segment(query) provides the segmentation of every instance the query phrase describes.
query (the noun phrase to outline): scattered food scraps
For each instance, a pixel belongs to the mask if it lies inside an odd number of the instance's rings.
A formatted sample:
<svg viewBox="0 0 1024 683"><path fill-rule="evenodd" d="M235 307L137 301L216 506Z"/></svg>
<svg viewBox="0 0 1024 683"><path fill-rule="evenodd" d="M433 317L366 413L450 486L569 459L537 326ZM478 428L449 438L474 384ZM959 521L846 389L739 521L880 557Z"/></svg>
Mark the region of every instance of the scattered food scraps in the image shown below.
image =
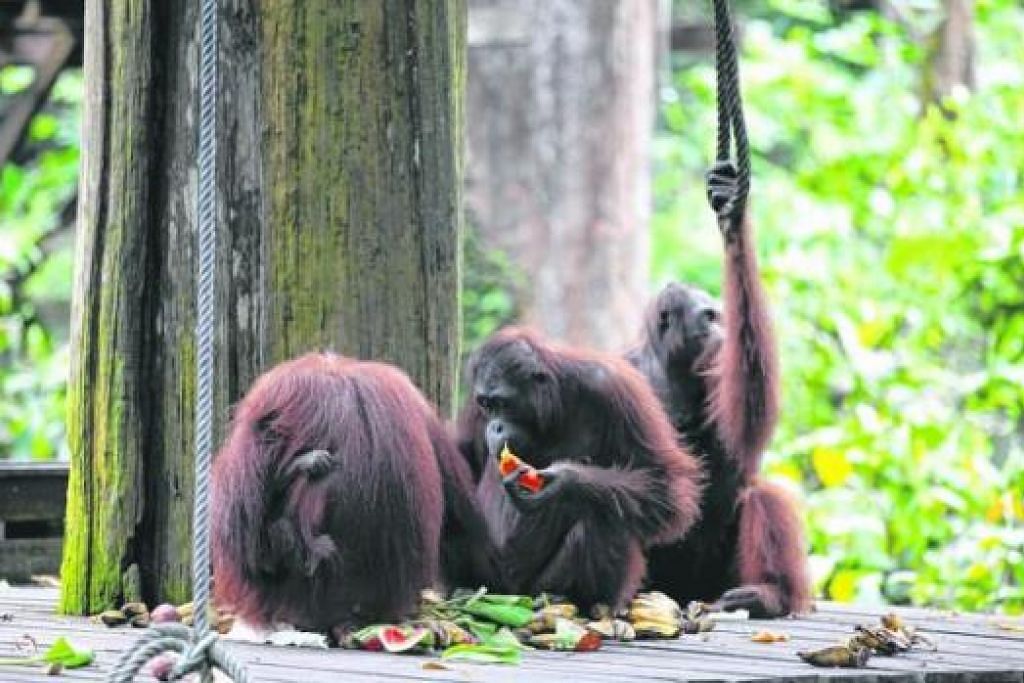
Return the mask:
<svg viewBox="0 0 1024 683"><path fill-rule="evenodd" d="M120 610L108 610L101 613L98 618L103 624L109 627L117 627L128 623L128 617Z"/></svg>
<svg viewBox="0 0 1024 683"><path fill-rule="evenodd" d="M465 644L453 646L445 650L441 655L444 660L458 660L481 664L518 664L521 659L521 649L504 646L490 646L482 644Z"/></svg>
<svg viewBox="0 0 1024 683"><path fill-rule="evenodd" d="M1024 622L998 621L995 624L996 628L1006 631L1024 633Z"/></svg>
<svg viewBox="0 0 1024 683"><path fill-rule="evenodd" d="M710 614L702 616L695 620L688 620L683 622L683 632L687 634L695 634L706 633L714 630L715 626L715 621Z"/></svg>
<svg viewBox="0 0 1024 683"><path fill-rule="evenodd" d="M603 638L627 642L637 639L636 632L632 624L622 619L606 617L605 618L588 622L587 628L601 635Z"/></svg>
<svg viewBox="0 0 1024 683"><path fill-rule="evenodd" d="M906 652L918 645L926 647L930 651L937 651L937 646L931 639L894 613L890 613L880 617L881 627L861 626L855 627L857 634L850 640L856 645L866 647L876 654L890 656Z"/></svg>
<svg viewBox="0 0 1024 683"><path fill-rule="evenodd" d="M858 632L850 641L852 647L861 647L866 648L879 655L890 656L908 651L911 647L911 642L901 632L893 631L883 627L877 628L857 625L854 629Z"/></svg>
<svg viewBox="0 0 1024 683"><path fill-rule="evenodd" d="M57 638L53 645L41 654L12 658L6 658L0 659L0 666L32 666L45 665L48 671L54 665L59 665L61 670L79 668L91 664L95 658L95 654L91 649L74 645L63 636ZM24 636L32 643L31 651L35 651L35 641L28 636ZM19 642L18 649L23 650Z"/></svg>
<svg viewBox="0 0 1024 683"><path fill-rule="evenodd" d="M920 633L895 613L889 613L880 617L880 626L871 626L859 625L854 627L856 633L844 645L831 647L812 652L798 652L797 655L806 662L816 666L844 667L855 668L863 667L871 655L893 656L907 652L917 645L925 645L935 652L937 648L928 637ZM926 666L928 662L922 662L922 666Z"/></svg>
<svg viewBox="0 0 1024 683"><path fill-rule="evenodd" d="M292 630L284 630L280 631L275 631L265 636L264 643L278 646L299 647L323 649L328 649L328 640L326 634Z"/></svg>
<svg viewBox="0 0 1024 683"><path fill-rule="evenodd" d="M804 661L814 666L821 667L864 668L870 657L870 650L863 648L853 649L847 646L834 646L815 651L807 652L797 652L797 656Z"/></svg>
<svg viewBox="0 0 1024 683"><path fill-rule="evenodd" d="M556 620L554 633L543 633L535 634L527 641L531 645L542 649L585 652L599 649L601 644L601 635L569 619L560 618Z"/></svg>
<svg viewBox="0 0 1024 683"><path fill-rule="evenodd" d="M684 624L684 615L682 610L676 602L665 594L659 592L639 593L632 601L626 613L626 618L632 625L637 639L660 638L677 638L682 631Z"/></svg>

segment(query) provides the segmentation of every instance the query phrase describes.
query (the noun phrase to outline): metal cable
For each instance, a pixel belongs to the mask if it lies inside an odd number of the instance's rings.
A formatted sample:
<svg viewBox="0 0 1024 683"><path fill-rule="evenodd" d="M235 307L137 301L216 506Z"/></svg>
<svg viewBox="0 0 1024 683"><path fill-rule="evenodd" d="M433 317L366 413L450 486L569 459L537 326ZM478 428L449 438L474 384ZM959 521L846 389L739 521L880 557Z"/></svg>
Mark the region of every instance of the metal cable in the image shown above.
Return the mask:
<svg viewBox="0 0 1024 683"><path fill-rule="evenodd" d="M195 445L195 465L193 531L193 630L174 623L153 625L129 650L125 651L108 678L109 683L130 683L148 661L165 652L176 652L180 655L167 680L179 680L189 673L198 673L203 683L212 681L212 668L218 668L238 683L248 683L248 677L243 667L217 642L217 633L210 630L208 610L210 590L209 501L209 484L212 456L212 428L213 358L215 329L216 205L216 181L218 46L218 0L200 0L199 107L197 225L197 283Z"/></svg>

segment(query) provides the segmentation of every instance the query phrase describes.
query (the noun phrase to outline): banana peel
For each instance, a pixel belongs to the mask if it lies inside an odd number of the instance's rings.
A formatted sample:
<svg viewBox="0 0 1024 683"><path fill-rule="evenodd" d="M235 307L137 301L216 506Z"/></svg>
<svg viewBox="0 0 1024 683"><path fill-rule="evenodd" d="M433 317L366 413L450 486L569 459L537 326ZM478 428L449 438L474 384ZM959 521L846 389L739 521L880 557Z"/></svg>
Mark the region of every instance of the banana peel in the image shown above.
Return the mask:
<svg viewBox="0 0 1024 683"><path fill-rule="evenodd" d="M880 617L880 621L884 630L896 634L904 639L908 645L908 649L918 645L922 645L930 651L937 651L937 644L924 634L919 632L914 626L908 624L898 615L894 613L889 613Z"/></svg>
<svg viewBox="0 0 1024 683"><path fill-rule="evenodd" d="M596 632L606 639L628 642L636 639L637 635L634 626L627 621L608 616L604 618L587 622L586 627L590 630Z"/></svg>
<svg viewBox="0 0 1024 683"><path fill-rule="evenodd" d="M681 633L684 614L677 602L663 593L657 592L639 593L631 602L625 613L626 619L632 625L636 639L675 638Z"/></svg>
<svg viewBox="0 0 1024 683"><path fill-rule="evenodd" d="M663 593L659 592L648 592L639 594L631 601L629 609L631 611L639 609L650 609L661 612L668 612L680 619L683 615L682 610L676 601Z"/></svg>
<svg viewBox="0 0 1024 683"><path fill-rule="evenodd" d="M543 649L583 652L597 650L601 645L601 635L582 626L569 619L558 618L554 633L534 634L528 642L532 646Z"/></svg>
<svg viewBox="0 0 1024 683"><path fill-rule="evenodd" d="M715 629L716 621L709 615L703 615L694 620L685 620L682 625L683 632L687 634L694 634L710 632Z"/></svg>
<svg viewBox="0 0 1024 683"><path fill-rule="evenodd" d="M670 639L678 637L681 631L681 627L678 621L671 622L663 621L640 620L631 622L637 639Z"/></svg>
<svg viewBox="0 0 1024 683"><path fill-rule="evenodd" d="M842 668L864 668L872 652L866 648L860 648L854 649L848 646L833 646L819 650L808 652L797 652L798 657L809 664L819 667Z"/></svg>
<svg viewBox="0 0 1024 683"><path fill-rule="evenodd" d="M652 608L631 608L628 613L629 620L633 622L640 621L661 621L678 623L681 616L669 610Z"/></svg>
<svg viewBox="0 0 1024 683"><path fill-rule="evenodd" d="M415 626L426 628L434 634L434 639L437 646L446 648L455 645L476 643L477 639L466 629L451 621L438 619L426 619L414 622Z"/></svg>
<svg viewBox="0 0 1024 683"><path fill-rule="evenodd" d="M889 656L908 651L911 647L911 641L905 637L902 633L883 628L856 626L857 635L850 639L850 646L867 648L876 654Z"/></svg>
<svg viewBox="0 0 1024 683"><path fill-rule="evenodd" d="M554 631L557 625L558 620L563 619L567 619L571 620L576 618L578 613L577 607L570 603L558 603L545 606L535 611L533 619L526 627L534 634L548 633Z"/></svg>

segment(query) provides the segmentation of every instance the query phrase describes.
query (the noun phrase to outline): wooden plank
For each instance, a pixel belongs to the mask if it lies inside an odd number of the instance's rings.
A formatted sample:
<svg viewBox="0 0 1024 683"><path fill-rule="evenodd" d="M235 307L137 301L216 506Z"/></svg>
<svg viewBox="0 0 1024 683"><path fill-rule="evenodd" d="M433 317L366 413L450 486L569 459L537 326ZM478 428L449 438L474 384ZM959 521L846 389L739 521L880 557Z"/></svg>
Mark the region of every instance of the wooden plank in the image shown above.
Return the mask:
<svg viewBox="0 0 1024 683"><path fill-rule="evenodd" d="M508 667L455 664L447 671L424 670L424 663L437 658L420 656L397 656L360 652L269 647L255 644L225 641L228 648L246 665L254 681L269 683L331 683L335 681L490 681L496 682L570 680L585 683L635 681L761 681L779 683L833 681L848 683L1024 683L1024 639L992 638L996 632L982 615L969 615L978 624L962 633L948 633L937 637L941 650L936 654L917 652L891 658L875 657L866 670L818 670L799 661L794 652L834 643L852 633L853 624L877 622L878 612L825 609L809 618L766 621L728 621L706 636L687 636L673 641L648 641L625 644L611 643L595 654L528 652L520 666ZM0 613L11 613L12 621L0 621L0 656L11 654L16 637L29 632L45 647L60 633L96 649L97 665L81 672L67 672L70 680L99 681L119 655L141 635L134 629L105 629L78 617L58 617L51 612L58 593L55 589L21 587L0 590ZM788 632L792 641L764 646L749 641L750 634L761 628ZM0 668L0 681L19 683L49 680L39 672ZM923 627L919 612L897 610L906 618Z"/></svg>
<svg viewBox="0 0 1024 683"><path fill-rule="evenodd" d="M988 652L1001 643L989 641L984 635L968 640L960 639L952 640L928 633L938 645L939 651L943 656L950 656L968 663L976 663L983 668L990 659ZM794 642L799 643L806 649L838 644L853 635L853 628L837 628L826 631L804 624L788 628L768 627L774 631L781 631L790 635ZM1000 653L1000 660L1005 664L1012 664L1024 669L1024 651L1012 651ZM751 642L751 653L760 648L770 649L776 645L759 645ZM750 633L743 635L745 640L750 638Z"/></svg>
<svg viewBox="0 0 1024 683"><path fill-rule="evenodd" d="M687 658L686 651L673 647L683 641L664 644L665 652L652 657L650 649L644 652L640 644L613 646L607 652L584 655L539 653L530 657L522 670L529 671L536 667L548 674L556 673L565 666L566 675L580 676L597 675L613 675L646 680L674 680L680 671L687 671L687 678L733 679L741 676L748 680L769 674L776 679L808 673L808 668L791 656L780 662L757 661L756 657L740 658L729 644L727 653L715 652L724 643L708 643L706 648ZM137 638L139 632L128 629L98 630L78 619L67 619L75 628L60 628L61 632L74 639L89 638L89 645L98 651L115 651ZM330 665L321 658L332 655L317 651L282 649L273 649L275 662L269 665L303 669L309 666L317 668ZM352 657L368 657L374 671L380 671L382 656L385 664L395 661L406 663L406 658L391 658L380 655L347 652L334 654L346 658L345 669L350 670ZM260 655L268 652L267 648L252 645L230 644L231 649L239 648L243 653ZM14 634L22 632L27 624L20 622L0 631L0 640L4 639L4 630ZM875 678L879 670L868 670L860 675ZM406 669L388 672L408 674Z"/></svg>
<svg viewBox="0 0 1024 683"><path fill-rule="evenodd" d="M994 624L1001 621L1024 624L1019 618L1001 617L996 615L962 614L935 611L918 608L899 612L906 620L927 633L974 636L983 635L991 639L1024 642L1024 633L996 628ZM816 623L845 623L851 619L858 619L864 623L877 622L879 612L871 612L861 608L856 610L852 609L836 610L832 605L824 610L806 617L806 621Z"/></svg>
<svg viewBox="0 0 1024 683"><path fill-rule="evenodd" d="M805 650L813 650L836 644L838 639L826 637L795 637L791 642L766 645L752 643L747 640L723 639L700 642L685 639L664 645L651 646L644 644L630 646L634 648L652 647L665 649L666 653L685 652L692 656L713 657L733 657L741 660L758 662L766 666L777 664L787 668L798 661L795 652ZM894 657L876 657L872 659L872 667L896 671L906 671L936 665L953 670L991 671L1024 670L1024 661L1002 657L997 660L971 654L941 650L936 653L917 651Z"/></svg>
<svg viewBox="0 0 1024 683"><path fill-rule="evenodd" d="M0 520L7 521L48 520L63 520L68 476L68 465L64 463L41 464L31 463L8 463L0 463Z"/></svg>
<svg viewBox="0 0 1024 683"><path fill-rule="evenodd" d="M38 574L54 574L59 571L61 555L62 539L58 538L30 539L0 539L0 577L13 581L25 581Z"/></svg>

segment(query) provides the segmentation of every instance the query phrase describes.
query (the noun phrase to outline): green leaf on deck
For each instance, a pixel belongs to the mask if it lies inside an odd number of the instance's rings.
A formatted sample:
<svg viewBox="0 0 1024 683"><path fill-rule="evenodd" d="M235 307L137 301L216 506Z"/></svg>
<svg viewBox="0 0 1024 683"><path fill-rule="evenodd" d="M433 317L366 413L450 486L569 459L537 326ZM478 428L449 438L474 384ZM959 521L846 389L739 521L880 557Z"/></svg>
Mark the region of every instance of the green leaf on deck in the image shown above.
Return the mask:
<svg viewBox="0 0 1024 683"><path fill-rule="evenodd" d="M53 663L58 663L69 669L83 667L92 663L96 657L92 649L75 647L65 637L59 637L55 642L41 657L42 661Z"/></svg>
<svg viewBox="0 0 1024 683"><path fill-rule="evenodd" d="M442 659L449 660L457 660L485 664L518 664L521 659L521 651L518 647L477 644L463 644L450 647L442 653Z"/></svg>
<svg viewBox="0 0 1024 683"><path fill-rule="evenodd" d="M521 596L485 595L468 601L462 608L463 612L487 619L499 624L516 628L524 627L532 621L534 615L531 598Z"/></svg>

